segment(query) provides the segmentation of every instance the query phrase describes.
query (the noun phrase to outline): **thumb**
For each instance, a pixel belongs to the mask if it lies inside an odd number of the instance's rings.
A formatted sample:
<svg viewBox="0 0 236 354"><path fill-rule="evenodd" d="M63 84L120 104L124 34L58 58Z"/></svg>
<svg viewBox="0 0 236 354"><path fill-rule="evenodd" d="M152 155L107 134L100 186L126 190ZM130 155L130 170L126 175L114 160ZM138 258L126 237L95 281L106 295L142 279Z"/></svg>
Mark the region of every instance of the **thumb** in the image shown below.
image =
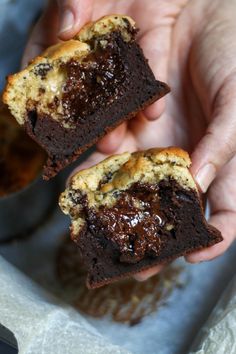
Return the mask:
<svg viewBox="0 0 236 354"><path fill-rule="evenodd" d="M21 64L22 69L28 65L29 61L41 53L48 47L56 43L58 39L56 34L58 26L58 9L55 0L48 1L48 2L42 15L39 19L32 31L32 32L26 46L23 56Z"/></svg>
<svg viewBox="0 0 236 354"><path fill-rule="evenodd" d="M212 120L205 134L196 147L192 155L192 164L191 171L201 191L205 193L221 168L235 155L236 149L236 138L235 140L236 132L236 96L235 98L236 87L235 78L232 78L231 82L228 81L227 85L223 87L215 102L215 106Z"/></svg>
<svg viewBox="0 0 236 354"><path fill-rule="evenodd" d="M139 41L139 43L143 50L146 58L148 58L148 62L157 80L165 82L167 81L167 74L169 62L169 58L171 38L171 26L162 27L156 26L158 27L143 36ZM165 96L148 107L144 111L145 115L148 120L156 120L163 112L165 108Z"/></svg>
<svg viewBox="0 0 236 354"><path fill-rule="evenodd" d="M63 40L67 40L71 38L78 33L79 29L87 22L91 19L92 11L93 0L57 0L59 11L59 29L58 34L59 38Z"/></svg>

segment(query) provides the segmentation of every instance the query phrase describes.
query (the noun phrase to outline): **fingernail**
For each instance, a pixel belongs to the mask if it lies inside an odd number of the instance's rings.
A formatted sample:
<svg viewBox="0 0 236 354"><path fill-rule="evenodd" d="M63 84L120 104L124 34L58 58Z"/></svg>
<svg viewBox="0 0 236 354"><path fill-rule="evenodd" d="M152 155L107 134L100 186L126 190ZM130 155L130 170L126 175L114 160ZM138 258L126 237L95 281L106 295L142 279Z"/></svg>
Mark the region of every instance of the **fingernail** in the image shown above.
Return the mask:
<svg viewBox="0 0 236 354"><path fill-rule="evenodd" d="M198 264L204 261L197 259L193 256L193 257L190 256L188 257L189 256L185 257L186 262L193 264Z"/></svg>
<svg viewBox="0 0 236 354"><path fill-rule="evenodd" d="M74 25L74 16L71 10L67 9L65 9L61 16L61 20L60 25L59 34L66 32L72 29Z"/></svg>
<svg viewBox="0 0 236 354"><path fill-rule="evenodd" d="M132 276L134 277L133 278L138 281L141 282L143 282L147 280L149 278L147 277L142 275L136 274Z"/></svg>
<svg viewBox="0 0 236 354"><path fill-rule="evenodd" d="M200 169L195 177L195 180L198 185L203 193L205 193L207 190L209 186L214 179L216 175L216 170L215 166L211 163L209 163L205 165Z"/></svg>

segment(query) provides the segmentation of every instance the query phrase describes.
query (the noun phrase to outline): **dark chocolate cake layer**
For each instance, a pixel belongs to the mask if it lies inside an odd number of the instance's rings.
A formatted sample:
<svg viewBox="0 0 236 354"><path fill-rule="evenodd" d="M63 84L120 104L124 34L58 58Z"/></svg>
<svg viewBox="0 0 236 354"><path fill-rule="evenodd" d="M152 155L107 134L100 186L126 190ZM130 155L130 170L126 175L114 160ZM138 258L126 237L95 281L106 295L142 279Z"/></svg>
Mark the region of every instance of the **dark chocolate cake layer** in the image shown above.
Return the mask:
<svg viewBox="0 0 236 354"><path fill-rule="evenodd" d="M162 264L200 249L213 245L223 240L220 232L206 222L198 190L189 170L190 162L188 154L179 148L164 148L162 149L153 149L142 152L129 153L113 156L86 170L80 171L73 177L65 192L61 195L60 206L65 213L70 215L72 222L71 232L72 238L78 246L88 271L87 285L92 289L131 275L156 265Z"/></svg>
<svg viewBox="0 0 236 354"><path fill-rule="evenodd" d="M26 70L9 78L9 83L4 96L5 101L13 112L19 122L24 125L28 134L45 149L48 155L48 159L43 175L47 179L52 177L63 168L74 160L84 151L109 131L113 129L124 121L133 117L140 111L169 92L169 88L166 84L156 80L141 49L135 40L136 30L131 19L120 16L108 16L91 25L89 29L82 29L75 39L64 43L52 50L48 50L46 56L36 60ZM20 92L14 92L14 79L19 84L20 77L23 82ZM25 103L25 107L20 110L16 107L16 98ZM32 84L27 84L28 80L32 80ZM100 26L97 32L96 26ZM18 95L24 96L18 99Z"/></svg>

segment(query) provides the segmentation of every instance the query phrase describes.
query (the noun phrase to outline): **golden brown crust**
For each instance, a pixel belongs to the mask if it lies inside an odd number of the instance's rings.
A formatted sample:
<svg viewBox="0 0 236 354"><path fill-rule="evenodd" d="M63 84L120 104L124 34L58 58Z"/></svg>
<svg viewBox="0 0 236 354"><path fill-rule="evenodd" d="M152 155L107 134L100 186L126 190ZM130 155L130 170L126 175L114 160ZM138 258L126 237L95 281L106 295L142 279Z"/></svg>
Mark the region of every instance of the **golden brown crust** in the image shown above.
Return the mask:
<svg viewBox="0 0 236 354"><path fill-rule="evenodd" d="M86 24L79 32L75 37L77 39L83 42L87 42L88 41L92 38L96 36L102 35L117 29L125 30L130 28L127 27L135 28L135 23L131 17L119 14L114 14L112 15L108 15L103 17L96 21L92 21Z"/></svg>
<svg viewBox="0 0 236 354"><path fill-rule="evenodd" d="M182 158L184 161L185 159L186 166L190 167L191 161L188 152L178 147L170 146L171 147L157 148L152 148L140 153L145 153L146 155L150 154L154 154L157 156L163 157L164 156L172 156ZM139 153L138 151L137 154Z"/></svg>
<svg viewBox="0 0 236 354"><path fill-rule="evenodd" d="M101 162L96 165L84 170L79 171L77 174L72 177L71 182L71 186L75 188L79 187L83 189L89 186L89 181L94 179L94 175L97 175L98 179L104 174L108 172L115 172L119 168L124 172L129 172L129 175L134 175L136 171L141 171L141 170L145 173L147 159L151 158L154 163L173 163L176 165L188 168L190 166L191 162L190 158L187 152L180 148L176 147L168 147L164 148L154 148L144 151L138 151L131 154L127 152L119 155L114 155L107 158ZM93 189L93 184L91 181L91 186Z"/></svg>
<svg viewBox="0 0 236 354"><path fill-rule="evenodd" d="M48 48L47 49L42 55L44 57L53 60L60 59L64 57L72 57L70 56L74 55L77 57L84 56L90 49L88 45L77 40L73 39L72 39L62 43L59 43Z"/></svg>
<svg viewBox="0 0 236 354"><path fill-rule="evenodd" d="M177 147L169 147L167 148L157 148L131 153L128 152L118 155L111 156L96 165L84 170L79 171L72 177L68 187L65 192L61 194L59 203L61 208L65 214L70 214L72 218L72 233L77 234L84 224L83 214L80 215L80 205L75 206L71 196L78 191L86 196L89 207L98 208L102 205L111 206L116 202L115 192L128 189L132 184L137 182L154 184L160 182L161 180L170 178L175 180L182 188L197 190L197 188L189 169L191 161L187 152Z"/></svg>

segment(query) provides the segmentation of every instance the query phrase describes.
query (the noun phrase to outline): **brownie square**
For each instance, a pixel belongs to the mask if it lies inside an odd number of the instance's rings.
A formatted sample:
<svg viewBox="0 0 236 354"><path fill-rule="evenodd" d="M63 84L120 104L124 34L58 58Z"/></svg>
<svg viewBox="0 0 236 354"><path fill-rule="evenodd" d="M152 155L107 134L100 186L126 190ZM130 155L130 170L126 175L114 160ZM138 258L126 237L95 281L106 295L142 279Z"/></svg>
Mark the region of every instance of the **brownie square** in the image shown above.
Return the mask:
<svg viewBox="0 0 236 354"><path fill-rule="evenodd" d="M86 170L78 172L72 179L69 186L60 198L60 204L63 211L70 216L72 221L71 236L78 246L88 271L87 285L91 288L95 288L157 265L166 263L176 258L212 245L223 240L220 232L210 225L206 221L197 187L189 171L190 161L187 153L178 148L166 148L162 149L154 149L131 154L127 153L121 155L113 156Z"/></svg>
<svg viewBox="0 0 236 354"><path fill-rule="evenodd" d="M94 144L107 133L123 122L133 117L140 111L169 92L169 87L164 83L156 80L141 49L136 40L137 31L133 20L127 16L116 15L105 17L93 23L87 25L71 40L54 46L38 57L24 70L8 78L8 84L5 90L4 99L19 123L24 126L28 134L45 149L48 155L48 159L44 169L44 178L48 179L56 175L59 171L72 162L84 151Z"/></svg>

